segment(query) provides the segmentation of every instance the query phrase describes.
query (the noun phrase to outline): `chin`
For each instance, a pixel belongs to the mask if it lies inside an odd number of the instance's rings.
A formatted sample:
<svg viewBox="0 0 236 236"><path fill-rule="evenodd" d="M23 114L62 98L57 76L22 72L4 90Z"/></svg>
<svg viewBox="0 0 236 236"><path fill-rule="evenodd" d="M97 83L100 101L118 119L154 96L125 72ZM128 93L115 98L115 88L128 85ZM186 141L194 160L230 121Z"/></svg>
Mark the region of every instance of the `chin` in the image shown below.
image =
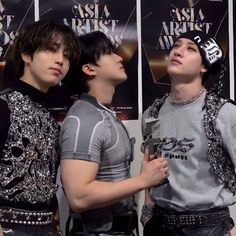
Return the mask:
<svg viewBox="0 0 236 236"><path fill-rule="evenodd" d="M128 78L126 74L123 78L123 81L128 80L126 79Z"/></svg>
<svg viewBox="0 0 236 236"><path fill-rule="evenodd" d="M127 79L127 75L125 78L124 76L121 80L121 83L126 81Z"/></svg>
<svg viewBox="0 0 236 236"><path fill-rule="evenodd" d="M118 85L126 81L127 80L127 76L126 78L122 78L115 80L114 81L115 85Z"/></svg>
<svg viewBox="0 0 236 236"><path fill-rule="evenodd" d="M51 82L53 86L59 85L62 80L63 79L54 79L56 80L52 80Z"/></svg>
<svg viewBox="0 0 236 236"><path fill-rule="evenodd" d="M174 76L179 76L179 75L183 74L181 71L175 68L169 68L167 71L167 72L171 77Z"/></svg>

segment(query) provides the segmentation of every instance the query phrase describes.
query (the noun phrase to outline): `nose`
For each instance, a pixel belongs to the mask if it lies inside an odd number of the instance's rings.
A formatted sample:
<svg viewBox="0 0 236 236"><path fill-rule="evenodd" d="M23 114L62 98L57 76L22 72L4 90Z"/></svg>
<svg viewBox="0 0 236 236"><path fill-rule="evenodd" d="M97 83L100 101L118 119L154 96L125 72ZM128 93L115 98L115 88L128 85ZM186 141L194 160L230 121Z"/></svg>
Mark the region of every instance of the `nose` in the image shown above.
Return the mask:
<svg viewBox="0 0 236 236"><path fill-rule="evenodd" d="M62 67L63 63L62 61L56 61L56 65L57 63L60 67L61 65Z"/></svg>
<svg viewBox="0 0 236 236"><path fill-rule="evenodd" d="M56 55L56 65L57 63L60 67L61 66L63 65L64 57L64 53L59 51Z"/></svg>
<svg viewBox="0 0 236 236"><path fill-rule="evenodd" d="M183 48L181 47L177 47L179 48L175 48L174 51L174 55L177 56L182 56L183 54Z"/></svg>
<svg viewBox="0 0 236 236"><path fill-rule="evenodd" d="M123 59L120 55L116 54L116 55L118 62L122 62L123 60Z"/></svg>

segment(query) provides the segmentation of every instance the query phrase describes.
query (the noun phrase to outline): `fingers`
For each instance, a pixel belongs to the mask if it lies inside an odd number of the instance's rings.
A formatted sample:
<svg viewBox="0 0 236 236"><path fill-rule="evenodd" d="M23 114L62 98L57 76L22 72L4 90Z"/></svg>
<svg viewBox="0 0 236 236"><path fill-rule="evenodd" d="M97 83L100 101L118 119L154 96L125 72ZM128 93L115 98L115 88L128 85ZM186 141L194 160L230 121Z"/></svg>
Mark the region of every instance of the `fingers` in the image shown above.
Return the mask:
<svg viewBox="0 0 236 236"><path fill-rule="evenodd" d="M149 152L147 148L145 148L144 155L144 156L143 160L147 162L150 160L149 157Z"/></svg>
<svg viewBox="0 0 236 236"><path fill-rule="evenodd" d="M153 155L150 155L149 160L150 158L150 161L158 158L159 157L155 154L151 154Z"/></svg>
<svg viewBox="0 0 236 236"><path fill-rule="evenodd" d="M148 148L146 148L144 152L144 161L149 161L159 158L160 156L155 153L156 154L150 154Z"/></svg>
<svg viewBox="0 0 236 236"><path fill-rule="evenodd" d="M169 171L168 164L167 160L161 157L160 158L154 159L143 163L141 171L141 175L143 179L146 183L146 186L149 187L156 186L162 183L169 175Z"/></svg>
<svg viewBox="0 0 236 236"><path fill-rule="evenodd" d="M163 179L164 179L169 176L169 169L167 160L161 157L160 158L153 160L153 164L155 162L157 166L157 169L160 173L161 174L163 175Z"/></svg>

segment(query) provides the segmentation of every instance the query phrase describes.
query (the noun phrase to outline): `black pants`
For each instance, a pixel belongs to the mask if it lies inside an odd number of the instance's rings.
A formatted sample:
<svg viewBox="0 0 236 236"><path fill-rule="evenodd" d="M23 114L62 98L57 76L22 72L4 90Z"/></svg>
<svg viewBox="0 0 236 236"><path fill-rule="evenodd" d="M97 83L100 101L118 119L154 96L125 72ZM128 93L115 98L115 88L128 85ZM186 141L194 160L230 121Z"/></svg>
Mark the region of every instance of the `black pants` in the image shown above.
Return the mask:
<svg viewBox="0 0 236 236"><path fill-rule="evenodd" d="M19 224L1 223L1 225L3 233L4 236L62 236L62 234L61 232L52 230L52 226L51 224L43 226L24 225Z"/></svg>
<svg viewBox="0 0 236 236"><path fill-rule="evenodd" d="M164 225L161 223L161 219L157 219L159 218L155 216L153 216L151 220L145 225L143 233L144 236L230 236L229 232L228 227L229 222L223 222L220 224L215 225L193 226L176 227L168 228Z"/></svg>
<svg viewBox="0 0 236 236"><path fill-rule="evenodd" d="M112 235L121 236L139 236L138 227L138 218L137 213L135 210L130 214L125 214L113 217L113 222L112 227L109 231L105 232L96 233L94 232L87 232L83 223L81 219L72 219L69 217L66 224L66 236L114 236ZM72 220L72 227L70 230L70 223Z"/></svg>
<svg viewBox="0 0 236 236"><path fill-rule="evenodd" d="M4 236L55 236L53 234L49 234L50 230L50 227L48 226L34 226L26 225L28 226L22 225L13 224L11 226L10 224L6 225L3 223L1 223Z"/></svg>

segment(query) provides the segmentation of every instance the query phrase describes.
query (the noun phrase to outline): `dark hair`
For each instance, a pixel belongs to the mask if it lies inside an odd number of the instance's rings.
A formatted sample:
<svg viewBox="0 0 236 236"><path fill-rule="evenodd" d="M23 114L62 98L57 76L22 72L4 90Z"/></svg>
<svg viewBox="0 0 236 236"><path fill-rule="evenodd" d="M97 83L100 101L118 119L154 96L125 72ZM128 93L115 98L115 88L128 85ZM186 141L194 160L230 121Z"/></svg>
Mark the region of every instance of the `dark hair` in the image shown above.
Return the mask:
<svg viewBox="0 0 236 236"><path fill-rule="evenodd" d="M115 48L111 41L110 40L105 34L100 31L93 31L95 32L88 33L78 37L79 40L81 44L81 53L82 57L80 61L80 65L83 65L88 63L95 64L96 64L99 59L101 55L107 54L111 54L114 50Z"/></svg>
<svg viewBox="0 0 236 236"><path fill-rule="evenodd" d="M90 64L97 65L97 62L101 56L102 55L106 54L110 54L115 50L115 46L113 45L111 41L105 34L100 31L94 31L89 33L88 33L78 37L79 43L80 41L81 53L81 57L79 62L78 67L79 78L77 78L78 82L76 87L78 87L80 91L80 93L84 92L88 92L89 88L88 89L87 82L88 78L87 76L82 70L83 65L90 63Z"/></svg>
<svg viewBox="0 0 236 236"><path fill-rule="evenodd" d="M68 26L61 24L56 23L52 21L38 21L29 25L19 33L15 40L14 44L13 53L13 60L15 64L17 72L17 77L22 77L24 70L24 62L22 59L21 54L24 53L28 55L32 58L36 51L43 51L49 48L54 44L59 46L58 43L65 45L65 52L68 56L71 65L78 63L80 52L78 44L78 41L76 37L76 33Z"/></svg>

